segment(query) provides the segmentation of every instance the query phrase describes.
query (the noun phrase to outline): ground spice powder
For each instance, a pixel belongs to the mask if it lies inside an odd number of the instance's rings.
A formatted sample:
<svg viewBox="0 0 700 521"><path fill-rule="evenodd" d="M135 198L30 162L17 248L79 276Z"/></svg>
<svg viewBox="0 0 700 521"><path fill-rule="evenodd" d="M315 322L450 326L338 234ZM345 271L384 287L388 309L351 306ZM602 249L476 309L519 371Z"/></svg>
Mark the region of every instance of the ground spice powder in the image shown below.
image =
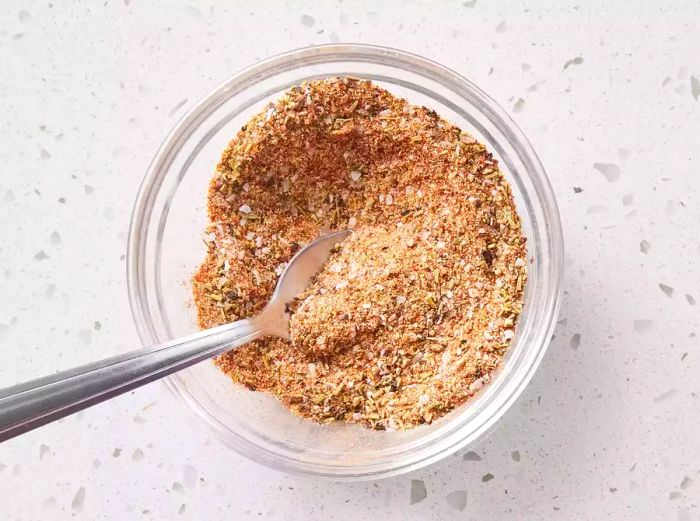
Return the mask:
<svg viewBox="0 0 700 521"><path fill-rule="evenodd" d="M367 81L333 77L296 86L245 125L224 152L210 186L208 204L210 223L205 235L208 255L192 279L200 327L206 328L256 314L265 306L285 265L301 246L330 230L352 228L355 232L335 250L312 286L292 304L291 342L276 338L261 339L216 359L217 366L239 384L274 395L296 414L317 422L351 421L375 429L403 429L434 421L470 398L491 379L511 341L521 308L526 274L526 246L510 188L486 147L427 108L414 106Z"/></svg>

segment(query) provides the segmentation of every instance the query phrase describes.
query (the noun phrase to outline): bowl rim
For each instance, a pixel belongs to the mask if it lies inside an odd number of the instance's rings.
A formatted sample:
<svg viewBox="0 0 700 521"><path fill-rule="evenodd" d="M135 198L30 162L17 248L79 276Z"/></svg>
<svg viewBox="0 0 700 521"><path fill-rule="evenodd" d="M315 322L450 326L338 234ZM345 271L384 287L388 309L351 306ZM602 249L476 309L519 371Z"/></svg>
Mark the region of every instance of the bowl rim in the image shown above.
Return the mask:
<svg viewBox="0 0 700 521"><path fill-rule="evenodd" d="M282 69L293 70L300 62L331 63L335 61L375 63L400 68L435 81L461 97L478 101L480 110L504 135L511 146L518 148L520 159L526 162L525 175L535 187L533 198L542 210L549 254L549 270L540 276L547 278L548 286L542 308L541 324L538 328L536 351L530 353L528 364L521 369L519 378L479 427L459 438L459 427L449 434L449 443L441 443L439 449L425 455L426 449L422 449L417 458L385 468L330 465L320 469L316 463L302 462L288 458L280 462L280 455L240 438L241 444L234 443L215 423L215 419L204 415L203 407L188 393L184 393L172 375L164 380L166 385L200 421L200 425L207 424L219 440L242 455L270 467L289 472L329 477L339 480L358 480L392 476L422 467L439 460L474 441L490 430L517 399L531 379L547 350L559 308L564 259L563 239L559 214L553 191L540 160L524 134L504 109L478 87L455 71L419 55L383 46L347 43L303 47L269 57L243 69L229 77L197 102L175 125L159 147L142 180L132 211L128 235L126 273L130 307L139 337L144 345L157 342L153 322L144 296L142 274L145 261L144 245L148 230L143 224L148 222L152 214L154 200L168 172L168 167L184 143L203 121L229 98L246 90L257 80L272 77Z"/></svg>

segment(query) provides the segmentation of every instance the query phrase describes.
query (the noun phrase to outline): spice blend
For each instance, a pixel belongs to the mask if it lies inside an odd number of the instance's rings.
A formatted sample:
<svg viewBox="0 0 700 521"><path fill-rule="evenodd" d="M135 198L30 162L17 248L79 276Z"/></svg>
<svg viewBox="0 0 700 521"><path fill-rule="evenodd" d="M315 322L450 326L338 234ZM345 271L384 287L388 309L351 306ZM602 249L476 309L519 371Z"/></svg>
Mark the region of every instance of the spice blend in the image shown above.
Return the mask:
<svg viewBox="0 0 700 521"><path fill-rule="evenodd" d="M217 358L217 366L239 384L274 395L296 414L317 422L351 421L375 429L402 429L433 421L468 400L491 379L511 341L521 308L526 274L525 240L509 186L484 146L425 107L416 107L365 80L334 78L305 83L292 89L245 125L224 152L210 186L208 204L210 223L205 236L207 257L192 279L200 327L208 328L259 313L271 297L279 274L299 247L330 230L352 228L354 233L336 248L313 284L291 305L290 341L274 338L258 340Z"/></svg>

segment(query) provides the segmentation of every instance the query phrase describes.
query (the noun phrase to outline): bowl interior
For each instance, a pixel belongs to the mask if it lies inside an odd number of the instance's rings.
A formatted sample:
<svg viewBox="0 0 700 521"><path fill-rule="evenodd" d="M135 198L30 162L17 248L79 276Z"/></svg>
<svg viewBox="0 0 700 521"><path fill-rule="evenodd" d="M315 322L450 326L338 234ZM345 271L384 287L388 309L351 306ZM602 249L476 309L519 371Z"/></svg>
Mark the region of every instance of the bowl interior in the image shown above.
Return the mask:
<svg viewBox="0 0 700 521"><path fill-rule="evenodd" d="M147 175L133 217L130 244L129 274L132 305L143 342L158 342L197 331L189 279L206 254L202 236L207 223L206 202L208 184L222 151L246 121L289 87L307 79L343 75L366 78L417 105L425 105L480 140L499 160L502 170L511 183L526 234L530 260L524 310L511 348L494 382L485 388L479 397L431 425L400 432L379 432L352 425L321 426L293 416L275 398L234 385L208 361L171 376L168 384L225 443L248 456L278 468L337 476L363 476L399 472L430 461L469 442L487 430L521 390L543 353L548 335L542 334L552 320L557 298L551 301L553 255L547 239L547 218L536 176L531 176L528 151L519 149L517 135L508 136L489 103L477 89L445 69L411 56L350 50L337 46L320 51L306 50L270 60L241 73L218 88L183 118L161 148ZM450 82L460 82L466 90L458 92Z"/></svg>

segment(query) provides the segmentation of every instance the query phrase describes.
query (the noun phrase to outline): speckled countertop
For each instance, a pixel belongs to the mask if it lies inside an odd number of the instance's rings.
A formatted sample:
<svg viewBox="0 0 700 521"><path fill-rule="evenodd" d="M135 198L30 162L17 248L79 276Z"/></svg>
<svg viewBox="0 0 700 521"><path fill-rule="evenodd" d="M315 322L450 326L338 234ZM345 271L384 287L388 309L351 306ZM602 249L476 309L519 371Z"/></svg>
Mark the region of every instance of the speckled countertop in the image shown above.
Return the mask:
<svg viewBox="0 0 700 521"><path fill-rule="evenodd" d="M1 519L376 519L655 519L700 520L700 233L700 5L696 1L656 2L487 1L286 3L263 0L224 8L224 2L188 3L111 0L86 3L6 1L0 7L0 234L0 386L109 355L139 345L126 298L124 257L130 210L145 168L168 130L192 103L233 72L265 56L307 44L350 41L384 44L423 54L465 74L507 107L533 143L549 173L563 215L567 269L561 314L554 340L533 382L491 435L466 452L409 475L371 483L339 484L280 474L246 460L206 437L159 382L11 441L0 446Z"/></svg>

